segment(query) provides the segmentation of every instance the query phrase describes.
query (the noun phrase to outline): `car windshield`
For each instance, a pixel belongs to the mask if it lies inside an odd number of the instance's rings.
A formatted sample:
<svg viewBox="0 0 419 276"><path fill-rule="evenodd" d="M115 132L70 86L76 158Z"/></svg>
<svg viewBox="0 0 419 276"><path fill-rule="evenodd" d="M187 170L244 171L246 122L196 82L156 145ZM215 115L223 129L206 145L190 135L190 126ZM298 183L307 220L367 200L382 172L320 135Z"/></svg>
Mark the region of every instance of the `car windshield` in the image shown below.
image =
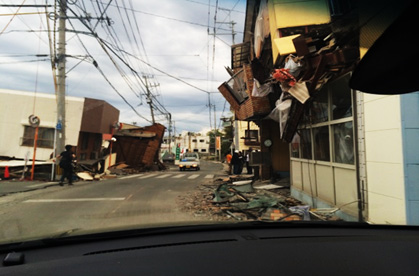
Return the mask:
<svg viewBox="0 0 419 276"><path fill-rule="evenodd" d="M401 95L396 90L383 93L387 82L399 71L410 74L403 65L379 78L375 75L388 61L412 54L402 43L386 51L387 55L372 69L357 74L358 65L367 62L380 38L404 12L410 1L317 0L313 1L246 0L117 0L42 0L10 1L2 0L0 8L0 244L45 238L109 232L119 229L132 229L257 221L282 222L304 221L363 222L374 224L419 225L419 146L419 93L414 91ZM192 164L181 162L190 158L198 160ZM405 38L414 34L400 32ZM357 86L360 80L369 85Z"/></svg>
<svg viewBox="0 0 419 276"><path fill-rule="evenodd" d="M191 158L195 159L198 158L198 155L194 153L185 153L184 156L184 158Z"/></svg>

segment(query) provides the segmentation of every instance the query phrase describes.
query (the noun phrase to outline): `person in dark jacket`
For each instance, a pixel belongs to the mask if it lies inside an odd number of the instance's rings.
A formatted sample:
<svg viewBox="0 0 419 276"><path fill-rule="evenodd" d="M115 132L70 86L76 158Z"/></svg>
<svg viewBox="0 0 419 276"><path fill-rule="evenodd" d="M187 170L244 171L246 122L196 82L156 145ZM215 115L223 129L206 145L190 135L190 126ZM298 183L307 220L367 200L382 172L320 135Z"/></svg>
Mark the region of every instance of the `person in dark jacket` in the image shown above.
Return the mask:
<svg viewBox="0 0 419 276"><path fill-rule="evenodd" d="M245 159L243 154L242 151L239 151L238 155L239 163L238 161L239 166L238 170L238 174L242 174L243 168L244 162L245 164Z"/></svg>
<svg viewBox="0 0 419 276"><path fill-rule="evenodd" d="M253 174L252 168L250 164L250 155L252 151L252 147L251 149L250 147L246 154L246 162L247 174Z"/></svg>
<svg viewBox="0 0 419 276"><path fill-rule="evenodd" d="M233 167L233 173L237 175L238 174L240 174L240 162L239 158L238 151L234 151L231 161L231 163Z"/></svg>
<svg viewBox="0 0 419 276"><path fill-rule="evenodd" d="M60 186L63 186L65 178L67 178L69 182L69 185L74 185L72 184L73 168L72 163L75 158L75 154L72 151L72 146L70 145L66 145L65 147L66 151L62 152L59 157L60 161L59 164L62 169L63 169L63 173L59 182Z"/></svg>

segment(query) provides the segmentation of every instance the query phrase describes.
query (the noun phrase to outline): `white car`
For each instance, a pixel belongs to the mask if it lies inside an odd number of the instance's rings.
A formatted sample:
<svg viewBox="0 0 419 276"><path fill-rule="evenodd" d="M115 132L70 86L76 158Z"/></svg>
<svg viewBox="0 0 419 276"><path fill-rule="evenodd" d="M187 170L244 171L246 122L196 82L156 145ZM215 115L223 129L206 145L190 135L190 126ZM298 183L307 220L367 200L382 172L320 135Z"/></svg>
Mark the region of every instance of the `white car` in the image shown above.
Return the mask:
<svg viewBox="0 0 419 276"><path fill-rule="evenodd" d="M184 154L179 163L179 170L182 171L186 170L187 169L191 169L200 170L200 163L199 154L197 153L192 152L188 152Z"/></svg>

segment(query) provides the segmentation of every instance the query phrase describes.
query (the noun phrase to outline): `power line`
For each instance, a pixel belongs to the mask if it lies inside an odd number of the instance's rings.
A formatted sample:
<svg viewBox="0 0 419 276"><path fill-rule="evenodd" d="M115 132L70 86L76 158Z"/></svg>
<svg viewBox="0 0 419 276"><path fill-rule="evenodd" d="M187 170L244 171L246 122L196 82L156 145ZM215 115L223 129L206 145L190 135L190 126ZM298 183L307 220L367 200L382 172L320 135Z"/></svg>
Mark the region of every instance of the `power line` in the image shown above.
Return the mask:
<svg viewBox="0 0 419 276"><path fill-rule="evenodd" d="M143 60L137 57L130 54L131 53L125 53L129 55L130 55L136 59L140 61L149 66L157 71L158 71L166 75L181 82L198 90L202 92L209 93L216 93L218 94L220 92L213 92L207 91L189 83L181 79L166 72L158 68Z"/></svg>
<svg viewBox="0 0 419 276"><path fill-rule="evenodd" d="M189 0L186 0L186 1L199 4L204 5L208 5L206 4L201 2ZM230 11L244 14L246 12L235 10L233 9L235 8L231 9ZM216 8L220 10L225 10L225 8L219 7ZM212 7L216 7L217 6L211 5L208 6Z"/></svg>
<svg viewBox="0 0 419 276"><path fill-rule="evenodd" d="M100 69L99 65L95 62L94 61L94 65L100 73L108 83L111 87L122 99L135 113L137 115L147 121L151 123L152 122L137 112L136 110L126 99L116 88L110 81L106 76L104 72ZM91 56L89 52L81 40L77 33L76 34L82 46L85 50L88 55ZM105 51L111 59L111 60L118 70L118 68L116 64L112 59L107 52L108 51ZM70 11L77 17L77 16L72 9L69 8ZM94 37L98 38L97 35ZM72 26L71 20L70 23ZM85 24L84 24L85 26L87 25Z"/></svg>
<svg viewBox="0 0 419 276"><path fill-rule="evenodd" d="M50 61L50 59L48 58L44 59L42 59L30 60L20 61L0 62L0 64L4 65L9 64L13 64L26 63L30 63L42 61Z"/></svg>
<svg viewBox="0 0 419 276"><path fill-rule="evenodd" d="M69 9L81 22L93 35L99 43L99 44L111 60L114 65L120 73L121 74L122 74L122 70L113 59L110 55L109 52L105 49L108 49L122 62L126 65L137 78L143 85L145 88L145 84L144 82L139 76L136 70L133 69L129 63L120 57L112 48L108 46L108 43L98 36L98 34L89 26L82 20L81 21L79 17L70 7ZM131 86L129 86L133 92L135 92L133 91ZM87 52L88 52L86 48L84 47Z"/></svg>
<svg viewBox="0 0 419 276"><path fill-rule="evenodd" d="M207 25L199 23L188 21L180 19L155 14L138 10L134 9L128 9L134 12L148 15L152 16L166 19L188 24L204 27L207 27ZM228 31L227 29L219 29L222 30ZM111 6L115 6L117 5L113 5ZM242 33L241 31L240 33Z"/></svg>
<svg viewBox="0 0 419 276"><path fill-rule="evenodd" d="M102 47L105 52L118 70L122 75L121 69L116 63L114 59L110 56L107 50L109 50L120 60L138 77L138 74L127 61L123 59L110 47L106 41L99 37L97 33L90 27L85 23L83 24L92 32L94 36ZM159 101L159 105L154 104L151 102L152 97L147 84L145 84L147 91L147 97L150 104L150 108L156 107L156 109L162 113L169 113ZM120 42L119 38L113 37L111 31L107 25L106 27L109 31L108 33L111 35L116 43ZM124 101L128 103L110 82L108 79L106 79L111 86L124 100ZM123 50L118 47L115 48L122 54L129 54ZM126 33L129 33L124 23L124 28ZM131 33L134 33L131 23ZM106 78L106 77L103 71L100 73ZM122 20L123 20L121 12L119 11ZM76 13L70 9L73 14ZM128 36L129 41L131 42L129 35ZM136 43L138 49L139 49L137 41ZM134 111L136 110L130 105ZM95 65L97 68L98 66L96 63ZM144 83L141 78L142 83ZM128 17L128 14L125 15ZM134 51L134 48L131 49ZM164 111L161 110L164 109ZM87 49L86 50L88 53Z"/></svg>

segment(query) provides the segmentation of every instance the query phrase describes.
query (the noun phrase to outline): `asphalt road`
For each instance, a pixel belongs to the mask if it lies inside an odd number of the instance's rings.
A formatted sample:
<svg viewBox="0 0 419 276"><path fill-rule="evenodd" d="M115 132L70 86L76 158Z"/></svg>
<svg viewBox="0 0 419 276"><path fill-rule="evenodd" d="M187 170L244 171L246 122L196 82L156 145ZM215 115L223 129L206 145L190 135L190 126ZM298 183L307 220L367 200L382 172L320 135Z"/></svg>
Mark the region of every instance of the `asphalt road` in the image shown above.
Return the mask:
<svg viewBox="0 0 419 276"><path fill-rule="evenodd" d="M11 194L0 198L0 243L9 242L14 240L33 239L41 237L83 233L87 231L104 231L119 228L133 228L190 223L199 223L199 219L190 214L181 211L177 202L178 196L194 190L199 185L212 181L215 175L222 174L222 164L213 162L201 161L201 171L180 171L173 167L169 171L157 172L151 172L134 175L122 176L116 179L88 182L75 182L74 186L62 186L54 185L47 188L21 193Z"/></svg>

